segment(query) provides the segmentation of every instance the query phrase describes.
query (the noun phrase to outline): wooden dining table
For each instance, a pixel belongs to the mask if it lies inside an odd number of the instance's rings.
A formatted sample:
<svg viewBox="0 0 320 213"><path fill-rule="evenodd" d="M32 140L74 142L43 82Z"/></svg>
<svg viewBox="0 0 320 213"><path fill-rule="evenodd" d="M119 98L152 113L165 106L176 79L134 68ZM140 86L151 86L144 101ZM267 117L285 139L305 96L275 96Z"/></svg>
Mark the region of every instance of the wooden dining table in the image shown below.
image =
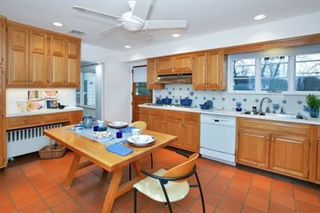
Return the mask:
<svg viewBox="0 0 320 213"><path fill-rule="evenodd" d="M112 211L112 207L116 198L131 190L133 188L133 184L144 178L140 172L139 160L153 152L168 145L178 137L175 136L149 130L145 130L142 134L150 135L155 138L155 142L153 145L146 147L133 147L126 144L129 148L134 149L132 153L123 157L112 153L106 150L106 145L92 140L82 136L70 130L73 126L73 125L43 131L44 135L67 147L74 152L73 160L64 184L65 189L70 188L74 179L76 171L84 168L92 164L92 163L102 168L106 171L112 173L112 177L107 191L102 210L103 213L110 212ZM134 178L122 184L120 184L124 169L131 163L136 174ZM80 163L80 157L83 157L87 160Z"/></svg>

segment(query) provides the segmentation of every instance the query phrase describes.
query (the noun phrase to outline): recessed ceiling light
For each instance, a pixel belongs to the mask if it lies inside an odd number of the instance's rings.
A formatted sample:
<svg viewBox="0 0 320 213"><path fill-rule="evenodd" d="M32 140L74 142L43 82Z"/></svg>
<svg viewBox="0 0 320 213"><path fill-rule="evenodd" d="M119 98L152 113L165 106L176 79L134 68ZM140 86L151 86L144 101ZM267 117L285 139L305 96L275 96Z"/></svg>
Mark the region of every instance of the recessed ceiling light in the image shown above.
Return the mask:
<svg viewBox="0 0 320 213"><path fill-rule="evenodd" d="M176 33L174 34L172 34L173 39L174 38L176 38L180 37L180 34Z"/></svg>
<svg viewBox="0 0 320 213"><path fill-rule="evenodd" d="M262 20L266 18L266 15L264 14L258 14L260 15L256 15L254 18L254 20L258 20L256 21Z"/></svg>
<svg viewBox="0 0 320 213"><path fill-rule="evenodd" d="M130 45L126 45L124 46L126 49L130 49L132 47Z"/></svg>
<svg viewBox="0 0 320 213"><path fill-rule="evenodd" d="M53 25L57 27L62 27L64 25L60 22L52 22L52 26Z"/></svg>

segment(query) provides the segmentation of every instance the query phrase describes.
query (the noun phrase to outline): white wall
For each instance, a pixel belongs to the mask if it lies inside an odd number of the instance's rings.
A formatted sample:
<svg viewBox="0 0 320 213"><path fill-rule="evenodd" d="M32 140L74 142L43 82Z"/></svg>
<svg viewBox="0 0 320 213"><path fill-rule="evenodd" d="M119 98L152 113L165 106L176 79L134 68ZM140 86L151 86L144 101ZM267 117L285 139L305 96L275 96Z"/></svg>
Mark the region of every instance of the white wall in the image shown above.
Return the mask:
<svg viewBox="0 0 320 213"><path fill-rule="evenodd" d="M262 24L251 26L220 32L208 34L187 39L184 39L175 41L133 50L129 52L127 52L125 56L127 61L134 61L153 57L203 50L245 44L286 38L306 35L320 33L320 12L316 13L300 16Z"/></svg>
<svg viewBox="0 0 320 213"><path fill-rule="evenodd" d="M103 74L101 79L103 83L101 90L101 95L103 100L100 106L102 109L102 119L113 121L119 120L124 121L131 122L131 67L126 63L120 60L121 56L121 53L111 50L85 44L82 44L81 56L81 60L103 63L104 65L104 69Z"/></svg>

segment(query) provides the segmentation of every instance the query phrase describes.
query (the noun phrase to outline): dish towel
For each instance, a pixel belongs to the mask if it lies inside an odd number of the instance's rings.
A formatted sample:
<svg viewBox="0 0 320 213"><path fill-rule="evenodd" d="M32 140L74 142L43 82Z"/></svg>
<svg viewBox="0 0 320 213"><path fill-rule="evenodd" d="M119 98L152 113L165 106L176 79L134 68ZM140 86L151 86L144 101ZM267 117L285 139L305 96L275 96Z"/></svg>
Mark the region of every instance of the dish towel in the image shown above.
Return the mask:
<svg viewBox="0 0 320 213"><path fill-rule="evenodd" d="M111 152L112 153L116 154L120 156L126 156L133 152L133 150L125 146L121 143L115 143L117 144L113 144L107 147L107 151Z"/></svg>

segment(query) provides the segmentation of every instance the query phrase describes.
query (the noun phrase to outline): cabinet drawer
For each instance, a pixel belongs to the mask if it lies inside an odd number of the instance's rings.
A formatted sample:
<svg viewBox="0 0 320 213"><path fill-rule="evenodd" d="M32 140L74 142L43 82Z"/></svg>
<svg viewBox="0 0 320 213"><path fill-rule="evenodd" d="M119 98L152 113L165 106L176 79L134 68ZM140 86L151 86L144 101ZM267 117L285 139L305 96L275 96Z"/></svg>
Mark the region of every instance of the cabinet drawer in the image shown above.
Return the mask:
<svg viewBox="0 0 320 213"><path fill-rule="evenodd" d="M246 128L259 129L267 131L279 132L283 132L301 135L309 135L309 125L299 124L284 122L276 122L264 120L250 119L239 118L237 122L238 128Z"/></svg>
<svg viewBox="0 0 320 213"><path fill-rule="evenodd" d="M182 122L183 120L183 113L181 112L171 111L167 111L166 114L166 116L168 119L179 120Z"/></svg>
<svg viewBox="0 0 320 213"><path fill-rule="evenodd" d="M36 126L41 125L42 122L41 122L43 118L41 117L43 116L32 116L28 117L20 117L8 118L7 121L7 128L8 130L13 129L23 128L32 126Z"/></svg>
<svg viewBox="0 0 320 213"><path fill-rule="evenodd" d="M56 114L48 115L44 116L44 120L46 124L53 123L60 123L67 122L69 121L69 117L68 113L58 113L60 114Z"/></svg>
<svg viewBox="0 0 320 213"><path fill-rule="evenodd" d="M149 114L152 116L165 116L166 112L165 110L157 110L153 109L149 111Z"/></svg>
<svg viewBox="0 0 320 213"><path fill-rule="evenodd" d="M184 118L185 116L185 122L192 123L199 123L200 121L200 115L196 113L185 113Z"/></svg>
<svg viewBox="0 0 320 213"><path fill-rule="evenodd" d="M140 107L139 110L139 114L144 115L148 115L150 111L149 109Z"/></svg>

